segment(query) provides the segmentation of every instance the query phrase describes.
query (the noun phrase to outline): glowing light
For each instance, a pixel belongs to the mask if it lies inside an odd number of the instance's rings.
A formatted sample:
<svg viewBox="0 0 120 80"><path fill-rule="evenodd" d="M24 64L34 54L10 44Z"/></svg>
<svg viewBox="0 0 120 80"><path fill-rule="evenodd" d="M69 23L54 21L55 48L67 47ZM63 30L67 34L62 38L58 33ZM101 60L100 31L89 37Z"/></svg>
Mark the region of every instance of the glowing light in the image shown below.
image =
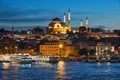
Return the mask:
<svg viewBox="0 0 120 80"><path fill-rule="evenodd" d="M3 69L9 69L10 65L10 63L2 63L3 65Z"/></svg>
<svg viewBox="0 0 120 80"><path fill-rule="evenodd" d="M107 66L110 66L110 62L107 62Z"/></svg>
<svg viewBox="0 0 120 80"><path fill-rule="evenodd" d="M63 46L64 45L60 44L59 47L62 48Z"/></svg>
<svg viewBox="0 0 120 80"><path fill-rule="evenodd" d="M15 46L15 50L16 49L19 47Z"/></svg>
<svg viewBox="0 0 120 80"><path fill-rule="evenodd" d="M59 61L57 67L57 73L58 73L55 78L56 79L60 78L61 80L65 80L65 76L62 75L66 75L66 73L65 62L63 61Z"/></svg>
<svg viewBox="0 0 120 80"><path fill-rule="evenodd" d="M101 66L101 63L100 62L96 63L99 65L97 66Z"/></svg>

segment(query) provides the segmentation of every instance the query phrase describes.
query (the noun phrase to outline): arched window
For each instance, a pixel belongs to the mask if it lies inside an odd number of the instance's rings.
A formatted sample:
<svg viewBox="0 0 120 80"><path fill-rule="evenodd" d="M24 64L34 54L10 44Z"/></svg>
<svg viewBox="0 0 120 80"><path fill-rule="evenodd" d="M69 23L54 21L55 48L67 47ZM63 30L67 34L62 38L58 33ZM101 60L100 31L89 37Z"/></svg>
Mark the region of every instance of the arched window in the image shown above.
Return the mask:
<svg viewBox="0 0 120 80"><path fill-rule="evenodd" d="M56 26L59 27L59 25Z"/></svg>

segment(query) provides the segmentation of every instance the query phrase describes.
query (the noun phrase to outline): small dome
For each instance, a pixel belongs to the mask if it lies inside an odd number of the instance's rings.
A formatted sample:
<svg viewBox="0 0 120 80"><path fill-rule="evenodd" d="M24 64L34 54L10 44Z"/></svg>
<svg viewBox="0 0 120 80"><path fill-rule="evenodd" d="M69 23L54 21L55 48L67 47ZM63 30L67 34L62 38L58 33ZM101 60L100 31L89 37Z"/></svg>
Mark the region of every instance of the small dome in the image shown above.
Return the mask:
<svg viewBox="0 0 120 80"><path fill-rule="evenodd" d="M55 18L51 21L62 21L60 19L56 17L57 18Z"/></svg>

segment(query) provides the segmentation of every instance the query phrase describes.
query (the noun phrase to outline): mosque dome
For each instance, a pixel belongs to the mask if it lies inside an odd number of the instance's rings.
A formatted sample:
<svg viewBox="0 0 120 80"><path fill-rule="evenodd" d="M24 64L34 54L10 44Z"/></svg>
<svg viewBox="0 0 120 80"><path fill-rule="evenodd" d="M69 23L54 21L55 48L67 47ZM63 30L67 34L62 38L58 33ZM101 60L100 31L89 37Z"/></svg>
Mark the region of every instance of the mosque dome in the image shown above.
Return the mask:
<svg viewBox="0 0 120 80"><path fill-rule="evenodd" d="M58 19L57 17L52 20L53 21L61 21L59 17Z"/></svg>

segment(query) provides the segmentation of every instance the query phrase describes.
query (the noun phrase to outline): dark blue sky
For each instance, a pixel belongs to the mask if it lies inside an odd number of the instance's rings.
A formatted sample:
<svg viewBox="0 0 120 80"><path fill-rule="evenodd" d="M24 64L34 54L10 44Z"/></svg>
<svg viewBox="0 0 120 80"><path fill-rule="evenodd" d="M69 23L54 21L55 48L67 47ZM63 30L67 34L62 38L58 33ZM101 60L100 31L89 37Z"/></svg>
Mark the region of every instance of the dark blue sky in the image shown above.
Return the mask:
<svg viewBox="0 0 120 80"><path fill-rule="evenodd" d="M11 27L12 25L16 27L21 26L46 26L50 23L53 18L58 17L62 20L63 20L63 15L65 11L67 15L69 7L71 11L71 23L72 27L79 27L80 23L80 19L84 20L83 21L83 24L85 24L85 19L87 15L89 19L89 26L92 27L99 27L101 26L105 28L112 29L120 29L120 0L0 0L0 25L2 26L6 26L6 27L10 26Z"/></svg>

